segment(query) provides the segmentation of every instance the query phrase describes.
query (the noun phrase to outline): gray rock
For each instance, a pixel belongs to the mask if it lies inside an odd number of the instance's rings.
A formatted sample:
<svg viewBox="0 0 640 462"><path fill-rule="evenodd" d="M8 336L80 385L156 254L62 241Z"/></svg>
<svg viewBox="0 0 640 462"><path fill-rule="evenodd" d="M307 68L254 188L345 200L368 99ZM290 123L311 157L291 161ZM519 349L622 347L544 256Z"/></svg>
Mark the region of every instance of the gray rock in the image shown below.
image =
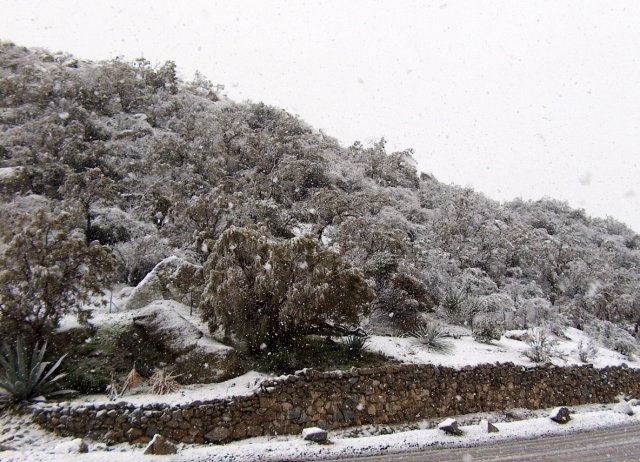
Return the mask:
<svg viewBox="0 0 640 462"><path fill-rule="evenodd" d="M177 446L173 444L168 441L160 434L156 434L146 447L144 453L146 455L168 455L177 453Z"/></svg>
<svg viewBox="0 0 640 462"><path fill-rule="evenodd" d="M485 419L480 422L480 426L483 433L498 433L499 429L493 424L487 420Z"/></svg>
<svg viewBox="0 0 640 462"><path fill-rule="evenodd" d="M565 407L559 407L554 409L549 416L551 420L556 422L560 424L565 424L571 420L569 409Z"/></svg>
<svg viewBox="0 0 640 462"><path fill-rule="evenodd" d="M216 442L222 442L231 436L231 432L228 428L224 427L217 427L203 436L209 441Z"/></svg>
<svg viewBox="0 0 640 462"><path fill-rule="evenodd" d="M302 433L302 437L304 440L316 442L323 442L327 441L328 437L328 432L318 427L312 427L303 429Z"/></svg>
<svg viewBox="0 0 640 462"><path fill-rule="evenodd" d="M448 434L452 435L456 435L458 436L464 434L458 427L458 421L452 418L449 418L439 424L438 428Z"/></svg>

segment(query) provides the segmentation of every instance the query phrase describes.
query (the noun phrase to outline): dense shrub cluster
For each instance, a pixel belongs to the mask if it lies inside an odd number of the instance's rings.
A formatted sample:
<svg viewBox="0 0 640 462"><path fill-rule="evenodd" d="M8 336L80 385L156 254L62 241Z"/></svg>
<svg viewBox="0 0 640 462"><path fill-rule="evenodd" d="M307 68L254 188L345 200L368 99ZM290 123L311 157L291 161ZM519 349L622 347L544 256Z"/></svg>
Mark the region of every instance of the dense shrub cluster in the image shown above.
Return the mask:
<svg viewBox="0 0 640 462"><path fill-rule="evenodd" d="M467 326L480 311L509 313L516 328L545 325L559 333L558 326L590 327L609 339L608 322L627 334L613 347L632 355L640 322L640 255L638 234L612 219L593 219L554 200L499 204L466 188L442 184L428 174L418 175L409 151L387 153L383 139L369 147L358 143L346 148L286 112L260 103L235 103L220 95L219 89L198 75L192 82L180 82L173 63L154 66L144 60L85 63L67 55L1 43L0 50L0 225L3 235L1 279L16 281L22 264L16 256L27 243L44 258L49 245L69 246L76 268L67 268L52 256L31 276L70 270L69 288L59 288L58 294L28 293L26 278L19 303L3 281L0 303L0 323L29 320L34 329L44 331L56 325L60 314L75 311L84 297L105 287L108 274L120 282L135 284L159 261L172 254L206 265L209 277L203 308L213 325L222 324L230 334L249 341L253 350L265 342L273 347L306 332L302 324L317 325L319 321L356 322L365 305L371 312L371 322L407 331L418 327L424 313ZM65 230L55 231L52 240L44 244L22 224L37 221L37 207L65 217ZM254 229L245 248L229 243L240 229ZM253 307L235 320L225 312L225 304ZM259 309L273 314L273 320L252 318ZM318 294L307 288L311 281L320 281ZM286 288L267 281L276 273ZM329 301L342 307L334 313L326 311ZM339 301L325 283L347 298ZM308 304L297 314L292 302ZM320 294L328 300L324 305L313 301ZM56 313L40 315L53 305Z"/></svg>

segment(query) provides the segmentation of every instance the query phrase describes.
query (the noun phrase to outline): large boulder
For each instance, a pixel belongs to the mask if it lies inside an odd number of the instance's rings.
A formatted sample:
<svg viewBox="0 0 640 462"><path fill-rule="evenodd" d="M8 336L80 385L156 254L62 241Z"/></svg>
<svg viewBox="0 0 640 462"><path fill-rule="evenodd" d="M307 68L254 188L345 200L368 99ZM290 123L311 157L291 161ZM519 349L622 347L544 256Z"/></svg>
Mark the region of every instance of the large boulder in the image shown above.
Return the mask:
<svg viewBox="0 0 640 462"><path fill-rule="evenodd" d="M227 357L234 350L230 347L222 344L201 331L197 326L188 319L189 308L175 301L163 300L156 300L144 308L138 310L133 318L134 325L141 335L160 352L166 355L173 365L172 371L180 376L179 381L183 383L191 383L216 381L225 373L223 365L228 366L233 356Z"/></svg>
<svg viewBox="0 0 640 462"><path fill-rule="evenodd" d="M174 300L189 306L196 306L199 302L199 298L202 291L203 281L202 267L175 256L173 256L159 262L149 274L134 288L124 306L128 310L143 308L155 300Z"/></svg>
<svg viewBox="0 0 640 462"><path fill-rule="evenodd" d="M195 348L198 341L204 334L190 322L172 308L172 304L161 301L154 301L144 308L138 311L133 318L133 324L143 330L146 337L164 351L177 356L184 354L191 351Z"/></svg>

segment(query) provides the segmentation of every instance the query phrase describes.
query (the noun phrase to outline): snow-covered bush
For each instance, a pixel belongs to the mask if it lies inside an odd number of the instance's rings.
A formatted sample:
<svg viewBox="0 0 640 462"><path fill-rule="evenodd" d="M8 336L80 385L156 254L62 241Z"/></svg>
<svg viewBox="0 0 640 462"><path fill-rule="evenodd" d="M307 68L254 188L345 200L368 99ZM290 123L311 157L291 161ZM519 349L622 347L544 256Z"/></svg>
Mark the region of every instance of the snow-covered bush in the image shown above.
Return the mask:
<svg viewBox="0 0 640 462"><path fill-rule="evenodd" d="M330 331L336 325L356 325L375 294L360 271L344 261L337 253L324 249L316 238L308 234L290 239L278 241L267 237L263 229L247 228L230 228L211 246L212 250L204 266L205 286L200 307L203 319L208 322L211 332L222 326L226 335L234 335L244 341L251 353L258 353L261 348L270 351L282 346L291 346L304 335Z"/></svg>
<svg viewBox="0 0 640 462"><path fill-rule="evenodd" d="M527 341L529 348L523 352L524 356L536 363L544 363L550 361L552 358L560 356L556 347L558 342L553 338L549 332L542 328L535 328L531 330L529 340Z"/></svg>
<svg viewBox="0 0 640 462"><path fill-rule="evenodd" d="M630 358L637 353L639 347L637 342L631 334L625 330L608 321L595 321L587 330L592 336L597 337L604 346L618 352L627 357Z"/></svg>
<svg viewBox="0 0 640 462"><path fill-rule="evenodd" d="M0 255L0 333L4 339L12 339L21 334L40 340L46 337L59 323L64 314L77 313L79 321L86 321L90 314L84 305L90 296L101 294L102 289L107 287L115 266L111 250L95 242L87 245L83 235L71 226L69 214L63 213L55 216L41 208L32 213L20 216Z"/></svg>
<svg viewBox="0 0 640 462"><path fill-rule="evenodd" d="M500 321L489 315L482 315L475 318L474 319L472 330L472 336L477 342L486 343L490 343L494 340L499 340L505 332L504 322Z"/></svg>
<svg viewBox="0 0 640 462"><path fill-rule="evenodd" d="M581 362L586 363L596 358L598 354L598 349L591 340L585 342L585 341L580 340L577 346L576 351L578 357Z"/></svg>

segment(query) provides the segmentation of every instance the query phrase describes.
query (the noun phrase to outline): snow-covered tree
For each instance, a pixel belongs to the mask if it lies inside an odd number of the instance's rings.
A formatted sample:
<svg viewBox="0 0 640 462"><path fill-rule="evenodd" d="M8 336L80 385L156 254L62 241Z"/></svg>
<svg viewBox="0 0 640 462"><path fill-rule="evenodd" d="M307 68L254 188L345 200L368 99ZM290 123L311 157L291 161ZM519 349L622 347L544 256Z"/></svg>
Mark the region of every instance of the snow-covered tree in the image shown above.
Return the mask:
<svg viewBox="0 0 640 462"><path fill-rule="evenodd" d="M55 216L39 208L35 213L22 216L0 255L0 322L2 333L12 338L22 332L33 336L38 340L44 338L59 322L62 316L74 311L82 321L90 314L82 308L89 296L99 294L108 284L114 268L114 260L110 250L95 241L87 245L82 234L69 226L69 216L65 213Z"/></svg>
<svg viewBox="0 0 640 462"><path fill-rule="evenodd" d="M373 291L359 270L350 266L337 253L323 248L317 239L311 235L303 235L291 239L278 241L269 238L259 229L233 227L224 232L218 241L211 243L212 249L204 267L205 287L200 308L212 331L221 326L228 336L232 334L244 341L251 352L263 348L272 349L284 345L293 345L302 335L331 331L342 325L355 326L373 298Z"/></svg>

